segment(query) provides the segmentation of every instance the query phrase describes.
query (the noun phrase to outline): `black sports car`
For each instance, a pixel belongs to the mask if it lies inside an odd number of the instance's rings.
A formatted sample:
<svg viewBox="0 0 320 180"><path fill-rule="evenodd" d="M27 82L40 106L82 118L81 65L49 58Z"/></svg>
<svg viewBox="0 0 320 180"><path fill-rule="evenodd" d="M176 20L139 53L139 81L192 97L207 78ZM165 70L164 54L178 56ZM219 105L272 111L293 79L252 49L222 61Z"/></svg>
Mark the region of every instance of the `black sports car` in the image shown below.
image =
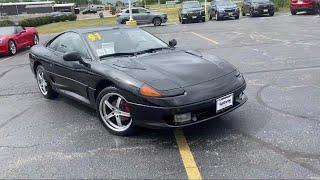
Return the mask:
<svg viewBox="0 0 320 180"><path fill-rule="evenodd" d="M102 27L98 28L79 29L62 33L53 38L45 44L34 46L29 54L31 69L35 75L40 91L45 98L54 98L60 93L73 98L96 109L99 117L108 130L117 135L129 135L134 131L136 126L142 126L163 128L168 127L181 127L196 124L219 116L229 112L244 104L247 99L243 92L247 86L242 75L234 66L219 58L211 55L188 50L178 50L174 48L177 43L174 39L167 44L149 33L138 28L116 27Z"/></svg>

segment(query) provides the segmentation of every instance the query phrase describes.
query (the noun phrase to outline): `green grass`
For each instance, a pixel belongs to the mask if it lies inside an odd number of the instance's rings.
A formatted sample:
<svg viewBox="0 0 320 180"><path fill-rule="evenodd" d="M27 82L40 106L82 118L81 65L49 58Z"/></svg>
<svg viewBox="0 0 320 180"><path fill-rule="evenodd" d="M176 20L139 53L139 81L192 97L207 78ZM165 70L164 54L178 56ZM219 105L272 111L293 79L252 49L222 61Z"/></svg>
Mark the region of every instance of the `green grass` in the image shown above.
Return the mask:
<svg viewBox="0 0 320 180"><path fill-rule="evenodd" d="M114 17L107 17L107 18L87 19L83 20L71 21L62 22L54 23L37 27L39 33L43 34L56 33L64 31L70 29L82 27L98 26L107 25L115 25L116 23L116 18ZM167 14L168 16L168 22L177 22L178 20L178 9L174 7L170 8L153 7L151 10L155 10L163 12Z"/></svg>
<svg viewBox="0 0 320 180"><path fill-rule="evenodd" d="M62 22L54 23L37 27L38 31L42 34L55 33L61 32L66 30L75 28L91 26L113 25L117 24L116 23L116 21L115 17L109 17L107 18L88 19L83 20L71 21Z"/></svg>

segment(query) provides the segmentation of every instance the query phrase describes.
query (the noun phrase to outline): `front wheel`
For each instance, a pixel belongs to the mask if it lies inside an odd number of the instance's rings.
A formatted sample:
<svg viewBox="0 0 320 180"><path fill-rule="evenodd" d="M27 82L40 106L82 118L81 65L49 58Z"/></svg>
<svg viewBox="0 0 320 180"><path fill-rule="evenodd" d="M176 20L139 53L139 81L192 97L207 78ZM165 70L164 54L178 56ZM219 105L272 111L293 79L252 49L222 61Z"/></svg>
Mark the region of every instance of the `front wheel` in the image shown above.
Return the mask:
<svg viewBox="0 0 320 180"><path fill-rule="evenodd" d="M236 21L238 18L239 20L239 15L235 16Z"/></svg>
<svg viewBox="0 0 320 180"><path fill-rule="evenodd" d="M58 93L53 90L51 85L50 84L47 80L45 75L45 71L43 66L39 65L36 70L36 77L38 86L41 93L45 98L49 99L53 99L57 97L58 95Z"/></svg>
<svg viewBox="0 0 320 180"><path fill-rule="evenodd" d="M269 15L270 16L274 16L274 12L270 12Z"/></svg>
<svg viewBox="0 0 320 180"><path fill-rule="evenodd" d="M160 26L162 22L163 21L159 18L154 18L153 21L154 26Z"/></svg>
<svg viewBox="0 0 320 180"><path fill-rule="evenodd" d="M131 116L129 104L124 95L123 91L122 91L115 87L107 87L99 93L97 100L98 114L99 117L101 121L108 131L115 135L126 136L132 135L135 132L136 128L135 124Z"/></svg>
<svg viewBox="0 0 320 180"><path fill-rule="evenodd" d="M11 55L15 55L17 52L17 48L15 42L13 40L9 40L8 45L9 54Z"/></svg>
<svg viewBox="0 0 320 180"><path fill-rule="evenodd" d="M39 36L36 34L34 34L33 37L33 45L37 45L39 42Z"/></svg>
<svg viewBox="0 0 320 180"><path fill-rule="evenodd" d="M294 15L296 15L297 12L295 10L291 10L291 14Z"/></svg>

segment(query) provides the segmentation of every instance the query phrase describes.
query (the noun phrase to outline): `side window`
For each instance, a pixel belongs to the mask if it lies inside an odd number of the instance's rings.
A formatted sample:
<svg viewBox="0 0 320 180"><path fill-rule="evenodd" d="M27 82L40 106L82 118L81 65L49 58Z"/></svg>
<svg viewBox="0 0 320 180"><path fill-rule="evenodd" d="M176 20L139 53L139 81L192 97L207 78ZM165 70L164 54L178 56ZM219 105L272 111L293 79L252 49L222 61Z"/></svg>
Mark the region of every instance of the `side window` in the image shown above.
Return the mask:
<svg viewBox="0 0 320 180"><path fill-rule="evenodd" d="M134 14L138 14L139 12L139 10L137 9L132 9L132 13Z"/></svg>
<svg viewBox="0 0 320 180"><path fill-rule="evenodd" d="M83 41L81 39L80 35L78 35L77 33L69 32L68 32L61 35L51 42L47 47L64 54L66 53L75 52L79 52L83 57L88 58L88 56L86 48Z"/></svg>
<svg viewBox="0 0 320 180"><path fill-rule="evenodd" d="M143 8L139 9L139 12L142 13L146 13L148 11L145 9L141 9Z"/></svg>
<svg viewBox="0 0 320 180"><path fill-rule="evenodd" d="M19 33L24 29L20 26L16 26L15 29L15 33Z"/></svg>

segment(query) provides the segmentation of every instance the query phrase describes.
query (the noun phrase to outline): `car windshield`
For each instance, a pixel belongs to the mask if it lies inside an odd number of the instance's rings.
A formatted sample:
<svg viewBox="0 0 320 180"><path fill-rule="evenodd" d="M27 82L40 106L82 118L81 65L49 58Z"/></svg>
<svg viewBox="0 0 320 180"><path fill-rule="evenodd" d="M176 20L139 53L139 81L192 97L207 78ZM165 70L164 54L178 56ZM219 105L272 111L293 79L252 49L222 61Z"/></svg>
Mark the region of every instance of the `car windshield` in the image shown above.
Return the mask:
<svg viewBox="0 0 320 180"><path fill-rule="evenodd" d="M234 3L232 1L228 0L222 0L220 1L216 1L216 4L219 6L223 6L234 5Z"/></svg>
<svg viewBox="0 0 320 180"><path fill-rule="evenodd" d="M115 29L113 30L108 30L88 33L84 34L84 37L88 43L90 47L95 54L95 55L99 57L103 57L115 55L124 55L140 53L150 50L155 49L165 49L170 47L165 43L149 33L140 29Z"/></svg>
<svg viewBox="0 0 320 180"><path fill-rule="evenodd" d="M0 27L0 34L3 35L7 35L14 34L14 27Z"/></svg>
<svg viewBox="0 0 320 180"><path fill-rule="evenodd" d="M201 7L199 2L186 2L188 3L183 3L182 7L185 9L192 8L200 8Z"/></svg>
<svg viewBox="0 0 320 180"><path fill-rule="evenodd" d="M269 2L271 1L269 0L252 0L253 3L257 3L264 2L262 3Z"/></svg>

